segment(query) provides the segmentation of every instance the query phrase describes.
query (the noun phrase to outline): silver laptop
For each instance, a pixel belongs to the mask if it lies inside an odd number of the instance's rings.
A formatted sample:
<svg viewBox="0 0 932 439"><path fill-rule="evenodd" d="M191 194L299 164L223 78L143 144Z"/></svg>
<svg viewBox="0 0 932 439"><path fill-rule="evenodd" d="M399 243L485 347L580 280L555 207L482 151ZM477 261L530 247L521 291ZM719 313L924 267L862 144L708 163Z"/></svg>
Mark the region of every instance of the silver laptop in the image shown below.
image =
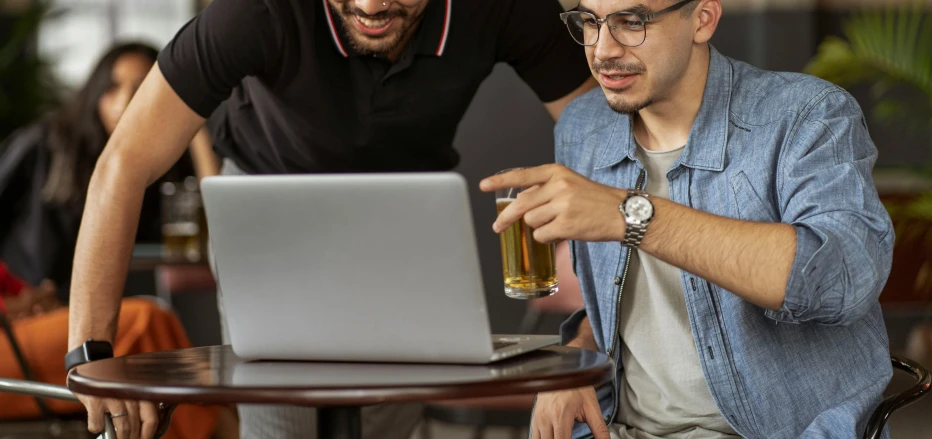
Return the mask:
<svg viewBox="0 0 932 439"><path fill-rule="evenodd" d="M403 173L397 174L288 175L270 176L220 176L203 179L202 187L213 257L233 351L243 359L485 364L557 343L559 337L528 335L491 336L466 182L456 173Z"/></svg>

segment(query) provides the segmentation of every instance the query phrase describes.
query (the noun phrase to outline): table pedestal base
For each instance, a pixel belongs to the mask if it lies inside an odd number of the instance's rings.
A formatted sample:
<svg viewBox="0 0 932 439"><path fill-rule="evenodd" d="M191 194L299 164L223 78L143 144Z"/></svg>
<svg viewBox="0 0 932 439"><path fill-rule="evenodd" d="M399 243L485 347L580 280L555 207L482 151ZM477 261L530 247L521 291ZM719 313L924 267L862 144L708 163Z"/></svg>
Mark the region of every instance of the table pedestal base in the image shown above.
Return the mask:
<svg viewBox="0 0 932 439"><path fill-rule="evenodd" d="M325 407L317 409L317 424L318 439L361 439L361 409L358 407Z"/></svg>

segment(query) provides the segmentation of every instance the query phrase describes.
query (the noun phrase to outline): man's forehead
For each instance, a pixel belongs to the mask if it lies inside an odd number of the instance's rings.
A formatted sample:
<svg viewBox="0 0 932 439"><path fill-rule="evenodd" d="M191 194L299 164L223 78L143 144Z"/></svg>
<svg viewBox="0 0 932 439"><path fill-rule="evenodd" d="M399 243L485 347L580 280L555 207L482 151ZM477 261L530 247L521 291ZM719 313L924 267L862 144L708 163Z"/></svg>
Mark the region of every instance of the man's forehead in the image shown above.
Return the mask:
<svg viewBox="0 0 932 439"><path fill-rule="evenodd" d="M620 11L643 12L656 11L665 8L670 2L670 0L579 0L578 10L588 11L600 16L610 13Z"/></svg>

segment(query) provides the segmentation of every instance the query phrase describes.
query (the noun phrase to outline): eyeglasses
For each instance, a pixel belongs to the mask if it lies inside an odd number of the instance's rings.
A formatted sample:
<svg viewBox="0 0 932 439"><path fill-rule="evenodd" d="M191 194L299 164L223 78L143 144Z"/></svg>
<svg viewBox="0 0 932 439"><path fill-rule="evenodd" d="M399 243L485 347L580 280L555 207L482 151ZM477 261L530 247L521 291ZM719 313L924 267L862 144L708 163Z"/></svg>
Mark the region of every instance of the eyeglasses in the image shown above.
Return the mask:
<svg viewBox="0 0 932 439"><path fill-rule="evenodd" d="M623 11L611 13L600 19L590 12L572 11L561 13L560 18L566 25L573 39L579 44L585 46L593 46L597 43L600 33L602 24L607 24L610 32L613 37L619 44L630 47L640 46L646 39L646 24L660 16L680 9L695 0L683 0L665 9L646 15L641 15L633 12Z"/></svg>

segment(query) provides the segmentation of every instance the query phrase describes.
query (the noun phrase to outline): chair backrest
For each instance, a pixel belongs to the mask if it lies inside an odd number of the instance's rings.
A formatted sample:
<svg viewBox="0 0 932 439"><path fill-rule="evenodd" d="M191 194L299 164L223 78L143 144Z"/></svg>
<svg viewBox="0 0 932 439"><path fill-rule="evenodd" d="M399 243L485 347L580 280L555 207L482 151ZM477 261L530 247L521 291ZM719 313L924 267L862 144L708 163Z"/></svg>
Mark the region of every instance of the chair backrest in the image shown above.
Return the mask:
<svg viewBox="0 0 932 439"><path fill-rule="evenodd" d="M918 363L906 358L891 356L891 361L894 368L908 373L916 379L916 383L905 390L884 400L873 413L869 421L863 437L865 439L879 439L887 421L894 411L914 403L928 395L932 386L932 379L928 370Z"/></svg>
<svg viewBox="0 0 932 439"><path fill-rule="evenodd" d="M10 347L13 352L23 375L27 380L36 381L30 367L27 359L15 335L12 323L4 313L0 311L0 330L6 334ZM57 419L56 415L40 397L36 396L35 401L43 417L47 419Z"/></svg>

